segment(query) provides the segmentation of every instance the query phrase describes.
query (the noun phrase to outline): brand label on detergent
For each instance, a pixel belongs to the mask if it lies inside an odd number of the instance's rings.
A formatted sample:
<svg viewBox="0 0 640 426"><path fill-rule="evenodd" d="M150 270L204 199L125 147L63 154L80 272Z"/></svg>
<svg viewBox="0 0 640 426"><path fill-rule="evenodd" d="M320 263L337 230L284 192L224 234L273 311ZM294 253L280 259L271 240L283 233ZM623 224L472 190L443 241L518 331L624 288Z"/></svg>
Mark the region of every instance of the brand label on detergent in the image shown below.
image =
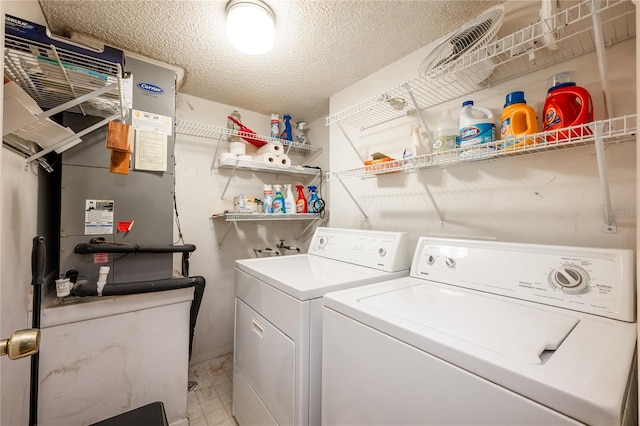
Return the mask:
<svg viewBox="0 0 640 426"><path fill-rule="evenodd" d="M495 139L494 129L495 127L493 123L478 123L478 124L465 127L461 129L460 136L460 146L464 148L475 145L489 143Z"/></svg>
<svg viewBox="0 0 640 426"><path fill-rule="evenodd" d="M556 109L554 107L550 107L545 113L544 122L544 126L545 130L551 129L552 128L560 123L561 119L561 118L557 113Z"/></svg>

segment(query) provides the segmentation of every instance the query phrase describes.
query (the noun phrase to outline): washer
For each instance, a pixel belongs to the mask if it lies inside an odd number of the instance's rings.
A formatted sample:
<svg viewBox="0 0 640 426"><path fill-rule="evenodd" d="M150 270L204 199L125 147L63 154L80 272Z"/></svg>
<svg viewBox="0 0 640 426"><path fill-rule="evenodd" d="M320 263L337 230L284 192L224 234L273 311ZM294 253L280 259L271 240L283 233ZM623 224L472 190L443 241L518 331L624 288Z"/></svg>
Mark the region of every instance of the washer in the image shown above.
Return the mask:
<svg viewBox="0 0 640 426"><path fill-rule="evenodd" d="M240 425L320 425L321 388L322 297L327 292L408 276L410 263L407 233L320 228L316 229L307 254L242 260L236 261L235 278L235 323L233 393L233 413Z"/></svg>
<svg viewBox="0 0 640 426"><path fill-rule="evenodd" d="M479 241L420 238L415 252L410 276L364 287L327 294L324 299L323 320L322 420L325 425L416 425L420 424L449 425L637 424L637 403L634 259L631 250L610 250Z"/></svg>

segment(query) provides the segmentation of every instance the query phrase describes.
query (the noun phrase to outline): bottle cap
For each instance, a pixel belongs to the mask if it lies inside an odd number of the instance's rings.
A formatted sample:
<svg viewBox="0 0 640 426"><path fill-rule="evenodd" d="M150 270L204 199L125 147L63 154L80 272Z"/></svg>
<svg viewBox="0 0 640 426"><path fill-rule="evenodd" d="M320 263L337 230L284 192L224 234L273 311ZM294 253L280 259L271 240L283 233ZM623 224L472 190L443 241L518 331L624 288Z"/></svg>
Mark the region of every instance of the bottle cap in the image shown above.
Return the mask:
<svg viewBox="0 0 640 426"><path fill-rule="evenodd" d="M549 92L558 88L574 86L576 85L575 80L575 72L571 71L565 71L552 75L548 80Z"/></svg>
<svg viewBox="0 0 640 426"><path fill-rule="evenodd" d="M507 94L506 96L506 101L504 106L505 108L513 104L526 104L526 102L523 91L517 91Z"/></svg>
<svg viewBox="0 0 640 426"><path fill-rule="evenodd" d="M475 103L471 100L467 100L462 103L462 107L464 107L468 105L469 105L473 106L474 104Z"/></svg>

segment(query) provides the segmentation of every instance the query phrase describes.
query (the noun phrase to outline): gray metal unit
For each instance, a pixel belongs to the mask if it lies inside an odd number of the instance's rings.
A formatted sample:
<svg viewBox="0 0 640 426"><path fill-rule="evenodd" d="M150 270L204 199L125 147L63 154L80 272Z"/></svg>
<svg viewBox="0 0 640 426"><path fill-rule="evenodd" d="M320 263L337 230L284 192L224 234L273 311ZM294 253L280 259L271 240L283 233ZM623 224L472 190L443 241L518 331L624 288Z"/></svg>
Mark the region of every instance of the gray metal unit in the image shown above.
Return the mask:
<svg viewBox="0 0 640 426"><path fill-rule="evenodd" d="M167 172L156 172L131 170L128 175L114 174L109 171L111 151L105 148L106 131L104 127L83 137L83 142L62 154L62 167L60 263L60 273L64 274L68 269L78 269L80 277L96 283L100 266L111 266L108 282L113 283L152 280L172 277L173 255L169 253L151 254L108 254L108 263L103 263L105 259L91 254L80 255L73 252L79 242L89 242L92 238L103 237L107 241L129 244L148 245L168 245L173 242L174 134L168 137ZM171 70L127 57L126 68L133 76L133 109L141 111L170 117L175 121L175 73ZM85 200L113 200L113 234L85 235ZM94 118L71 114L65 114L65 126L84 128ZM117 222L135 220L130 232L117 232ZM138 88L138 82L162 88L164 93L151 93ZM127 122L131 124L131 113Z"/></svg>

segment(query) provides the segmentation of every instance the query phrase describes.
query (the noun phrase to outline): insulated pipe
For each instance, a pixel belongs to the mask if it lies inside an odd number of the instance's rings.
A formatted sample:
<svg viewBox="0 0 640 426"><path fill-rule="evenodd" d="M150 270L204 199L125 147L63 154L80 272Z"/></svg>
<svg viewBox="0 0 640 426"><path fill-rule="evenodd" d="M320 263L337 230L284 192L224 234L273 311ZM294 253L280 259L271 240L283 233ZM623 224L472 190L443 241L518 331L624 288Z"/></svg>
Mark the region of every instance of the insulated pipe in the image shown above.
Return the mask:
<svg viewBox="0 0 640 426"><path fill-rule="evenodd" d="M102 292L103 296L125 295L154 292L192 287L196 285L196 279L205 279L201 277L189 277L187 278L164 279L134 282L120 283L110 283L105 285ZM73 293L77 296L98 296L97 285L93 283L78 281L73 289Z"/></svg>
<svg viewBox="0 0 640 426"><path fill-rule="evenodd" d="M192 252L196 250L196 246L192 244L177 245L149 245L123 244L104 242L100 242L98 243L81 243L77 245L74 250L76 254L109 253L179 253Z"/></svg>

